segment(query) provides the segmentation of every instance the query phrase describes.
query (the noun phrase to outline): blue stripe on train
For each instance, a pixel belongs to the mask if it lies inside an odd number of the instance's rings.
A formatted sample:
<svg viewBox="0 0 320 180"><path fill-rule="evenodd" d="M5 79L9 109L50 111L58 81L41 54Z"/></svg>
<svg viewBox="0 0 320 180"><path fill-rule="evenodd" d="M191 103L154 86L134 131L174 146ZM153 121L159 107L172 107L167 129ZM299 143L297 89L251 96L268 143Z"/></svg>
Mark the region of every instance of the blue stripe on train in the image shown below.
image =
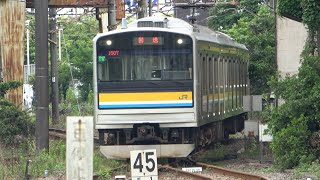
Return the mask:
<svg viewBox="0 0 320 180"><path fill-rule="evenodd" d="M129 104L113 105L99 105L99 108L107 109L110 108L108 109L117 108L145 108L162 107L192 107L192 103L177 103L175 104Z"/></svg>

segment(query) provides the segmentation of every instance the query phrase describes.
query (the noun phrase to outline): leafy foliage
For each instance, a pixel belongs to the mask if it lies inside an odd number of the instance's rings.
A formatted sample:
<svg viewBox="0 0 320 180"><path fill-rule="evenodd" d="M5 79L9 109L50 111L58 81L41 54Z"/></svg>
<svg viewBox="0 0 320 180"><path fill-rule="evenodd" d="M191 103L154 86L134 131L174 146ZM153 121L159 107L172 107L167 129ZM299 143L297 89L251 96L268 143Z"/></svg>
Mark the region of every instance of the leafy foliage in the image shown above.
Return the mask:
<svg viewBox="0 0 320 180"><path fill-rule="evenodd" d="M309 138L313 132L316 132L320 130L320 124L319 120L320 116L320 83L319 85L320 77L320 57L310 56L305 56L299 69L298 75L290 77L288 77L281 81L275 79L269 83L274 87L276 95L286 102L272 111L269 117L269 125L273 135L274 135L273 149L276 161L281 168L290 168L299 165L300 163L312 161L315 157L319 156L320 148L316 149L310 147Z"/></svg>
<svg viewBox="0 0 320 180"><path fill-rule="evenodd" d="M92 87L88 85L92 83L93 75L92 52L92 40L98 32L98 26L95 17L87 15L75 20L71 18L61 19L61 23L64 27L62 44L63 53L62 62L59 63L59 89L65 100L67 90L69 86L71 79L70 66L74 79L78 79L81 83L80 91L82 100L86 100L89 92Z"/></svg>
<svg viewBox="0 0 320 180"><path fill-rule="evenodd" d="M233 25L237 23L237 22L240 18L240 14L236 12L239 10L234 6L232 5L217 5L210 10L208 19L208 26L212 28L212 29L224 31L226 29L230 29Z"/></svg>
<svg viewBox="0 0 320 180"><path fill-rule="evenodd" d="M0 83L0 96L4 97L2 96L4 95L6 91L10 90L15 89L22 85L23 84L19 81L11 81L4 83Z"/></svg>
<svg viewBox="0 0 320 180"><path fill-rule="evenodd" d="M0 97L0 142L1 142L7 145L11 145L13 144L23 140L23 138L34 131L34 127L30 117L25 111L22 111L13 104L9 102L2 97ZM13 81L5 83L0 83L0 92L4 93L8 90L10 90L19 87L21 84L21 82ZM22 137L18 137L18 136L22 136Z"/></svg>
<svg viewBox="0 0 320 180"><path fill-rule="evenodd" d="M303 12L302 14L301 0L278 0L278 13L281 15L288 17L292 19L298 20L301 21Z"/></svg>
<svg viewBox="0 0 320 180"><path fill-rule="evenodd" d="M275 61L275 45L274 22L274 17L270 15L270 9L265 5L261 5L258 10L257 15L249 15L252 17L245 16L239 19L238 23L236 24L230 29L227 32L239 42L245 44L249 51L250 55L249 77L251 84L251 94L258 94L269 93L271 90L267 82L271 77L275 75L276 70Z"/></svg>
<svg viewBox="0 0 320 180"><path fill-rule="evenodd" d="M222 31L227 32L227 30L231 28L233 25L237 24L238 20L242 17L247 16L249 17L256 14L259 8L259 3L261 3L261 0L241 0L239 6L227 4L221 4L217 5L211 9L209 14L208 21L208 26L212 28L213 29Z"/></svg>
<svg viewBox="0 0 320 180"><path fill-rule="evenodd" d="M273 140L272 147L273 152L277 155L276 162L281 168L291 168L297 165L303 157L314 158L308 151L308 136L310 133L306 124L305 117L301 116L300 118L295 118L287 124L287 127L283 128L276 132Z"/></svg>
<svg viewBox="0 0 320 180"><path fill-rule="evenodd" d="M280 14L290 18L302 21L308 27L309 33L309 39L306 44L304 52L301 57L301 66L298 75L291 77L287 77L284 79L276 78L269 83L274 87L276 95L285 102L270 114L269 123L274 139L273 148L276 161L281 168L289 168L303 164L312 162L316 158L320 158L320 147L317 145L320 140L317 135L320 131L320 111L320 87L319 83L320 79L320 57L316 50L320 48L320 37L319 33L320 29L320 8L318 0L305 0L301 1L293 0L280 0L278 10Z"/></svg>

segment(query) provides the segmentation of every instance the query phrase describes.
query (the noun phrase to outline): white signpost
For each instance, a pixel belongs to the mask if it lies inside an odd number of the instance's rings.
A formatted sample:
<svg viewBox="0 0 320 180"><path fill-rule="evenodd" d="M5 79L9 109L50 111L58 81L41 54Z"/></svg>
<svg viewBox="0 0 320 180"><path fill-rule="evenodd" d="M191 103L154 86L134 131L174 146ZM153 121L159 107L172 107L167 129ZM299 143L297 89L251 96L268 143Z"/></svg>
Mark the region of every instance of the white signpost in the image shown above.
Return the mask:
<svg viewBox="0 0 320 180"><path fill-rule="evenodd" d="M158 176L157 159L156 151L157 150L154 149L150 150L141 150L131 151L130 154L131 168L131 172L132 180L158 180Z"/></svg>
<svg viewBox="0 0 320 180"><path fill-rule="evenodd" d="M67 131L66 149L66 164L67 180L88 180L93 178L93 117L67 117Z"/></svg>

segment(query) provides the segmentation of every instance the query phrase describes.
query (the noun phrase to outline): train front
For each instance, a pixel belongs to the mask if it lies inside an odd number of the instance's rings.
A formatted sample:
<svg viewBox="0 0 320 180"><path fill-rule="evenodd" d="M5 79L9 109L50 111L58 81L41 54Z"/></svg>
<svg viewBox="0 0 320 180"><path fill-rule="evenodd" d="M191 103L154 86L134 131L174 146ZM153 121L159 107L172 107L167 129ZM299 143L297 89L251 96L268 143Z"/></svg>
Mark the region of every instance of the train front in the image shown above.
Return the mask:
<svg viewBox="0 0 320 180"><path fill-rule="evenodd" d="M98 35L94 41L94 70L95 114L95 126L99 133L100 150L107 158L130 158L130 150L135 150L156 149L158 157L186 157L194 148L194 132L197 125L195 117L195 104L193 100L194 91L193 70L193 41L191 37L185 34L160 30L155 31L146 29L112 31L106 34Z"/></svg>

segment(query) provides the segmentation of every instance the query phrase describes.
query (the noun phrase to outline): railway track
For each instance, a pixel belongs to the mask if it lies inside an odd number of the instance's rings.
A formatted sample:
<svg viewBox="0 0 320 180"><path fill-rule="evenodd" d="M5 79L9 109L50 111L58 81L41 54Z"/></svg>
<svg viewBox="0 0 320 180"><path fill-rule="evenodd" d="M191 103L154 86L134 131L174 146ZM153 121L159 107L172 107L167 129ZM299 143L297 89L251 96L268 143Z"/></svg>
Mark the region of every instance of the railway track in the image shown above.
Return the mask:
<svg viewBox="0 0 320 180"><path fill-rule="evenodd" d="M243 172L236 171L208 164L196 162L190 159L185 160L190 162L187 164L191 164L196 167L200 167L202 168L202 172L192 173L194 172L189 172L181 170L183 168L176 167L172 167L173 164L169 165L167 165L159 166L159 172L163 171L164 170L171 171L177 174L179 174L179 176L173 178L180 179L185 179L214 180L218 179L225 180L269 180L265 177L259 176L260 175L251 174ZM165 178L159 178L162 179L167 179Z"/></svg>
<svg viewBox="0 0 320 180"><path fill-rule="evenodd" d="M232 170L212 165L203 163L197 162L189 158L183 160L186 164L198 167L202 167L203 171L200 173L196 173L184 171L178 166L179 162L174 162L169 164L163 165L158 165L159 176L159 180L164 179L162 180L169 179L182 179L186 180L188 179L211 180L215 179L228 180L267 180L267 178L257 175ZM66 139L66 131L61 129L51 128L49 130L49 136L53 138ZM92 179L97 179L100 177L96 174ZM171 176L166 177L168 172L172 172ZM97 143L99 139L94 138L95 143ZM116 172L118 168L111 171ZM130 171L127 175L130 177ZM173 178L172 176L177 176ZM123 167L119 168L122 169Z"/></svg>
<svg viewBox="0 0 320 180"><path fill-rule="evenodd" d="M62 129L50 128L49 129L49 136L53 138L64 139L66 139L66 131Z"/></svg>
<svg viewBox="0 0 320 180"><path fill-rule="evenodd" d="M49 128L49 135L51 138L60 139L64 139L65 141L66 137L66 130L54 128ZM98 144L99 141L97 137L94 137L94 141L95 145L99 145Z"/></svg>
<svg viewBox="0 0 320 180"><path fill-rule="evenodd" d="M179 166L179 162L169 163L171 164L158 165L158 180L173 180L171 179L180 180L218 180L216 179L223 180L269 180L265 177L259 176L260 175L251 174L243 172L236 171L208 164L195 162L191 160L187 159L187 164L189 165L193 162L192 166L201 167L203 171L199 172L193 172L183 171L181 164ZM117 174L117 170L127 168L124 166L119 168L115 168L112 172L112 180ZM125 174L126 178L121 178L117 180L122 180L131 179L131 175L129 171ZM94 179L99 179L99 176L95 174ZM131 169L128 166L127 169Z"/></svg>

